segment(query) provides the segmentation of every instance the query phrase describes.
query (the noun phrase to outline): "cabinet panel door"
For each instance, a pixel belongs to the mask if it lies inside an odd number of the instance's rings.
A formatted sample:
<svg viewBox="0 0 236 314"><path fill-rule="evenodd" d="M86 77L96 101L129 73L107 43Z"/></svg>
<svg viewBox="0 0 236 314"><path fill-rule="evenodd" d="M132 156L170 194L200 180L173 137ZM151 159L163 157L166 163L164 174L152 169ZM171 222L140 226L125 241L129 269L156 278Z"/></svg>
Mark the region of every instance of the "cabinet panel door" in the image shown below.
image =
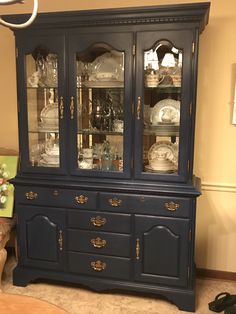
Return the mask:
<svg viewBox="0 0 236 314"><path fill-rule="evenodd" d="M52 37L51 31L39 32L28 33L22 38L17 38L17 46L18 52L17 63L19 110L19 121L20 125L19 132L21 156L21 169L23 172L58 173L63 173L66 171L65 166L66 160L64 152L65 136L65 86L65 39L63 34L54 33Z"/></svg>
<svg viewBox="0 0 236 314"><path fill-rule="evenodd" d="M130 128L132 104L132 61L133 33L119 33L115 30L110 32L106 29L102 28L100 29L93 29L88 33L75 32L69 36L69 76L70 80L69 84L70 88L69 92L70 104L70 122L72 138L71 143L71 173L80 175L102 177L130 177L131 157L131 148L130 141L132 128Z"/></svg>
<svg viewBox="0 0 236 314"><path fill-rule="evenodd" d="M192 150L193 114L195 92L194 85L195 80L193 66L194 55L192 50L193 44L193 32L190 30L162 30L150 32L138 32L137 37L136 72L136 89L135 102L136 106L135 133L135 177L150 180L175 181L186 181L189 175Z"/></svg>
<svg viewBox="0 0 236 314"><path fill-rule="evenodd" d="M18 227L19 228L18 232L20 252L20 262L24 265L53 269L62 269L66 266L64 265L65 255L65 215L64 211L58 210L53 210L48 208L24 206L25 207L19 207L18 214L18 218L19 222Z"/></svg>
<svg viewBox="0 0 236 314"><path fill-rule="evenodd" d="M187 286L188 273L189 249L188 235L189 235L189 219L182 219L160 217L136 215L135 219L136 241L136 252L135 273L135 277L137 281L149 282L157 284L183 286Z"/></svg>

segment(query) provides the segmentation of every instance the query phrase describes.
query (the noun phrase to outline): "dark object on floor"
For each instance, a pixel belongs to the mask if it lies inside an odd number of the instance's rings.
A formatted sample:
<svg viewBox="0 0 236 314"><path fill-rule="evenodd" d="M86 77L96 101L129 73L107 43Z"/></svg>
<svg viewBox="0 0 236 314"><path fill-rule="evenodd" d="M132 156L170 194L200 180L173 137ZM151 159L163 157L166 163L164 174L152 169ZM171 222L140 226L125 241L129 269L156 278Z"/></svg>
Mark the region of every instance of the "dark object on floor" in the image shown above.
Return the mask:
<svg viewBox="0 0 236 314"><path fill-rule="evenodd" d="M214 301L213 301L208 304L210 310L216 312L220 312L233 305L236 304L236 295L230 295L230 294L226 292L222 292L216 296ZM229 313L231 313L230 311ZM233 311L232 313L234 313Z"/></svg>
<svg viewBox="0 0 236 314"><path fill-rule="evenodd" d="M225 309L224 314L236 314L236 304L234 305L229 307Z"/></svg>

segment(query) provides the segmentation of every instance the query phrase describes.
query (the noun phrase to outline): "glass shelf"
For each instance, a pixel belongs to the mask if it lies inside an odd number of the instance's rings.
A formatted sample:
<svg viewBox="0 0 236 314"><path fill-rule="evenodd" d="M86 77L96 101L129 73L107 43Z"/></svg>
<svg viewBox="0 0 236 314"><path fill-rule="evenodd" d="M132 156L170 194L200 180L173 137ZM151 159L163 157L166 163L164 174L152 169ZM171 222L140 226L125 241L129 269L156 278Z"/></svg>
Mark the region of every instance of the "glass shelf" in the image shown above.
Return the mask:
<svg viewBox="0 0 236 314"><path fill-rule="evenodd" d="M164 125L166 126L161 125L159 126L155 126L145 127L144 130L144 135L150 136L148 135L163 136L179 136L179 125Z"/></svg>
<svg viewBox="0 0 236 314"><path fill-rule="evenodd" d="M123 136L123 132L112 131L108 131L92 130L79 130L78 129L77 134L92 135L115 135L115 136L119 135Z"/></svg>

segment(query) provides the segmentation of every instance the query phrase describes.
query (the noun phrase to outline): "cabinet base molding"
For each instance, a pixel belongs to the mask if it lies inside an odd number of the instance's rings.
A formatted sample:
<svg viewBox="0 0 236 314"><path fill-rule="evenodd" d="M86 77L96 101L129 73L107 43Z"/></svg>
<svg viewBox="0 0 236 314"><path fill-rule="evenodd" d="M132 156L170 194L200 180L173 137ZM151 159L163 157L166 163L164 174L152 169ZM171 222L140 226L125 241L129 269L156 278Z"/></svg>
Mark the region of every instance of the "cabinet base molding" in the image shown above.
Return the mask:
<svg viewBox="0 0 236 314"><path fill-rule="evenodd" d="M13 272L13 284L17 286L25 287L31 282L33 282L39 279L45 278L48 280L63 281L69 283L76 284L80 284L94 291L99 292L112 290L121 291L129 291L135 294L135 292L144 294L146 296L152 296L156 295L161 298L164 297L169 301L177 306L179 310L191 312L195 312L195 289L183 289L173 288L162 286L127 281L115 280L100 278L89 277L80 275L76 275L71 273L67 273L48 271L42 271L37 269L31 268L22 267L18 265Z"/></svg>
<svg viewBox="0 0 236 314"><path fill-rule="evenodd" d="M236 281L236 272L230 272L222 271L207 269L197 268L196 273L197 273L197 277L204 277L218 279L229 280Z"/></svg>

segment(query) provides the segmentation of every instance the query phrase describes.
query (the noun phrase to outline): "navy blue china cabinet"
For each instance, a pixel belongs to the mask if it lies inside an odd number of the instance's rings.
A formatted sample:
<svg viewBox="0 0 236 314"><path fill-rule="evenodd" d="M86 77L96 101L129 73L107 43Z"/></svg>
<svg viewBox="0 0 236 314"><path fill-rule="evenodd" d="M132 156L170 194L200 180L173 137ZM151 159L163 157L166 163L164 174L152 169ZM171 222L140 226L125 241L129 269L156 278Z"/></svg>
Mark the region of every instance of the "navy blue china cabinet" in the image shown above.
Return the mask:
<svg viewBox="0 0 236 314"><path fill-rule="evenodd" d="M194 256L196 200L200 193L200 179L193 176L194 137L196 98L197 66L199 36L208 22L210 3L196 3L177 5L73 12L41 13L29 28L14 30L16 45L20 159L18 174L14 180L19 260L14 272L14 285L24 286L37 279L57 280L81 284L97 291L116 289L163 296L183 310L195 311L195 271ZM6 16L12 22L25 21L26 15Z"/></svg>

